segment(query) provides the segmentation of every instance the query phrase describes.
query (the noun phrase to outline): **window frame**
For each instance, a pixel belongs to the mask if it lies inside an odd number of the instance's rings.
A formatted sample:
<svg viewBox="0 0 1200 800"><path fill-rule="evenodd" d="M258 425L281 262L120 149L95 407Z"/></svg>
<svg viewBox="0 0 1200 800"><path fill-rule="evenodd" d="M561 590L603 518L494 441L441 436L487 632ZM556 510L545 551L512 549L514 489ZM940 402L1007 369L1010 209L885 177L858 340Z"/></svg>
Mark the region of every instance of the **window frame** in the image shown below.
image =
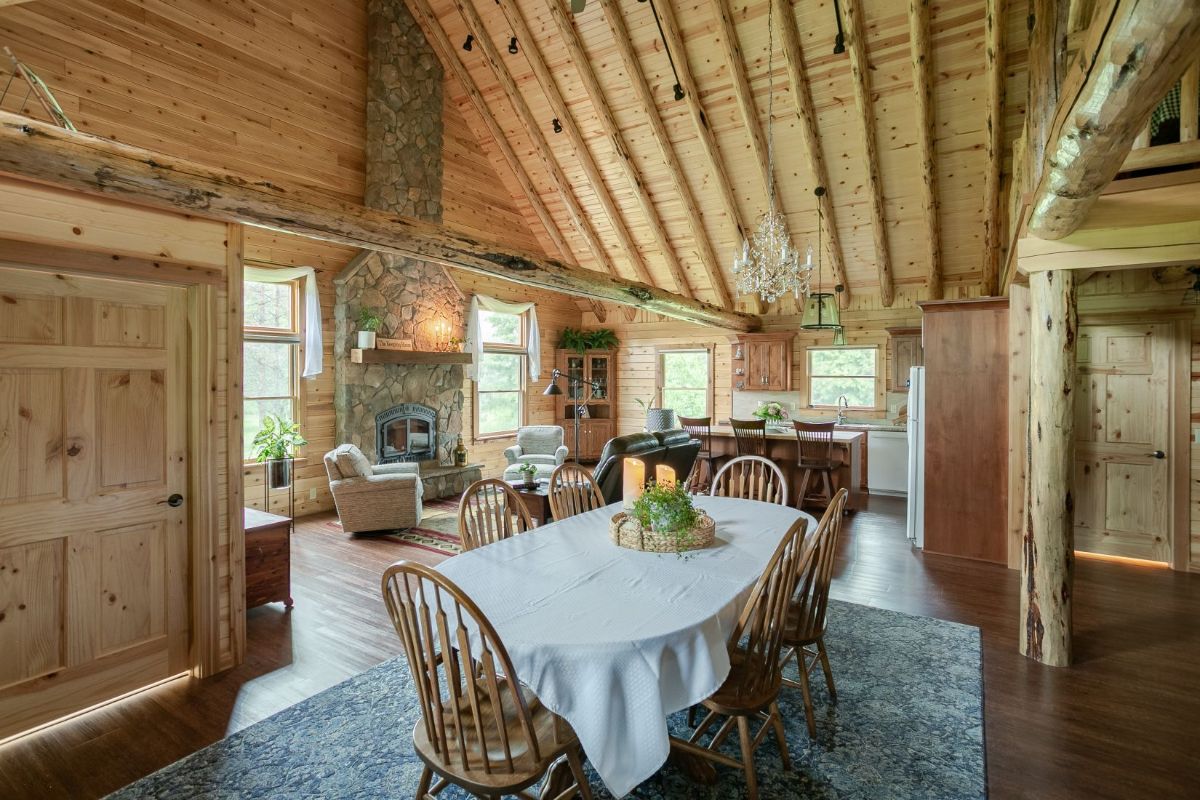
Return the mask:
<svg viewBox="0 0 1200 800"><path fill-rule="evenodd" d="M300 372L305 360L305 331L304 306L302 300L302 279L298 278L281 283L268 285L284 285L290 287L292 328L288 329L243 325L242 339L244 348L246 343L253 342L285 343L292 346L291 371L291 396L248 396L245 391L245 359L242 364L242 394L243 416L245 416L245 404L247 400L261 400L290 399L292 403L292 421L300 425L302 434L306 423L305 415L306 407L304 400ZM243 465L255 465L260 463L245 451L251 443L248 436L243 446ZM299 462L305 459L306 446L300 446L294 460ZM245 283L266 283L243 278L243 308L245 297ZM269 269L271 265L247 263L257 267Z"/></svg>
<svg viewBox="0 0 1200 800"><path fill-rule="evenodd" d="M707 356L708 384L706 388L706 413L702 415L715 419L715 362L714 355L715 349L713 345L704 343L694 343L655 347L655 397L665 404L663 399L665 387L665 372L663 356L670 353L693 352L705 352Z"/></svg>
<svg viewBox="0 0 1200 800"><path fill-rule="evenodd" d="M472 430L474 443L515 437L517 430L527 424L527 399L529 359L528 349L529 329L528 311L513 315L519 318L520 344L513 344L494 342L481 342L481 354L517 355L521 357L519 372L519 386L516 392L518 400L517 427L512 430L481 432L479 415L480 405L480 382L477 376L472 383ZM508 389L482 393L509 393L513 391Z"/></svg>
<svg viewBox="0 0 1200 800"><path fill-rule="evenodd" d="M873 382L873 404L868 406L849 405L848 410L875 412L882 410L884 406L884 392L881 378L885 377L881 372L886 373L886 363L880 364L883 350L878 343L857 343L848 345L836 346L813 345L806 348L805 361L806 394L807 407L813 409L838 409L837 404L818 404L813 402L813 378L843 377L858 378L871 378ZM842 351L849 350L873 350L875 354L875 375L853 375L845 376L813 375L812 356L814 352L832 350ZM882 358L886 361L886 354Z"/></svg>

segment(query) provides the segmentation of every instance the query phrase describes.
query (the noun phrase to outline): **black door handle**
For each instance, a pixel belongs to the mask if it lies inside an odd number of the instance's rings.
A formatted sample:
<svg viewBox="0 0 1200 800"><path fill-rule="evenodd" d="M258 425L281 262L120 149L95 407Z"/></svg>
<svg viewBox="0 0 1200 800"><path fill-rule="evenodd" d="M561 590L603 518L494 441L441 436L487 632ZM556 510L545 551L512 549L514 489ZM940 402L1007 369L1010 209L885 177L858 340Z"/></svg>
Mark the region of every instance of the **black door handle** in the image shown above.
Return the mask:
<svg viewBox="0 0 1200 800"><path fill-rule="evenodd" d="M1156 450L1145 455L1152 457L1156 459L1165 459L1165 452L1161 450Z"/></svg>
<svg viewBox="0 0 1200 800"><path fill-rule="evenodd" d="M183 504L184 500L183 496L178 493L174 493L167 498L166 503L169 507L176 508Z"/></svg>

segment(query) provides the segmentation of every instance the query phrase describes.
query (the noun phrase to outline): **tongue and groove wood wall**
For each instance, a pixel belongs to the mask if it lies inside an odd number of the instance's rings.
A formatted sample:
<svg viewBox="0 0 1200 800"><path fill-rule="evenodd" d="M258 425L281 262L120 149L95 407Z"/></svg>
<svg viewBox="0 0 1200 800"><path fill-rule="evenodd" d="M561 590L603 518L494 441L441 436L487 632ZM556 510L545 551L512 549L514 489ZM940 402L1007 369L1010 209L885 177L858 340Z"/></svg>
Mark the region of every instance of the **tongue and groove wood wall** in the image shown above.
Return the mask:
<svg viewBox="0 0 1200 800"><path fill-rule="evenodd" d="M253 176L304 187L361 203L364 183L366 60L366 4L360 0L250 0L234 4L187 0L43 0L0 8L0 44L8 45L48 83L68 116L80 130ZM447 86L444 114L444 223L538 253L543 249L511 197L517 184L492 146L482 147L478 135L485 129L456 86ZM301 384L301 418L309 444L297 469L297 515L333 508L321 455L334 446L333 373L333 279L356 253L354 249L248 227L245 238L246 261L283 265L312 265L317 271L326 351L324 373ZM557 307L542 323L547 341L566 324L579 325L579 313L564 297L544 292L544 305ZM455 272L464 291L483 291L502 296L519 288ZM21 91L11 91L0 108L46 119L43 111ZM262 506L261 467L244 468L247 503ZM476 454L490 464L499 464L505 441L484 444ZM540 419L543 404L531 400L532 419ZM462 98L462 108L448 98Z"/></svg>

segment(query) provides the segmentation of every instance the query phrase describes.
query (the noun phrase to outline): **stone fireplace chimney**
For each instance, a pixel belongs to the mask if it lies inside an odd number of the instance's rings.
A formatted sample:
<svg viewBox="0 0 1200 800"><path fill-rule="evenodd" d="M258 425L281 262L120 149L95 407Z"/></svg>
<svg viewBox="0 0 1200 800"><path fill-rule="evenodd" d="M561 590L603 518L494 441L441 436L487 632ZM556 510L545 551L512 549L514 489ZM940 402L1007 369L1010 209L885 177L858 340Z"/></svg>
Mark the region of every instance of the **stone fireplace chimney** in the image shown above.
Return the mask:
<svg viewBox="0 0 1200 800"><path fill-rule="evenodd" d="M337 441L357 444L372 462L377 462L376 415L400 404L417 403L434 408L438 415L438 459L449 464L456 437L462 433L464 373L461 365L412 366L388 364L355 364L350 361L359 310L364 306L380 310L383 321L380 336L413 340L416 349L432 349L431 333L436 322L447 322L461 336L466 310L455 287L441 266L387 254L371 253L356 259L336 281L334 356ZM374 208L439 223L442 217L443 69L403 0L368 0L367 137L365 159L365 204Z"/></svg>

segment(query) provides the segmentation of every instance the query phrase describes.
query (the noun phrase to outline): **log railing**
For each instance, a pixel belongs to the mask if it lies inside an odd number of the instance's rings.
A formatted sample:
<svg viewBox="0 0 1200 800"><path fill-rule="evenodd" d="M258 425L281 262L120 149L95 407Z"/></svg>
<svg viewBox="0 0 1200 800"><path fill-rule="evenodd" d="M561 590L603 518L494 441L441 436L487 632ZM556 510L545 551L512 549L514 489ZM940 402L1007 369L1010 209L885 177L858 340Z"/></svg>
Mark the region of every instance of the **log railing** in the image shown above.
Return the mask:
<svg viewBox="0 0 1200 800"><path fill-rule="evenodd" d="M1177 136L1171 136L1165 142L1162 127L1158 133L1157 141L1153 141L1151 135L1151 120L1140 133L1122 168L1122 172L1126 172L1200 163L1200 132L1198 124L1200 113L1200 59L1189 68L1177 86L1179 90L1179 124Z"/></svg>

